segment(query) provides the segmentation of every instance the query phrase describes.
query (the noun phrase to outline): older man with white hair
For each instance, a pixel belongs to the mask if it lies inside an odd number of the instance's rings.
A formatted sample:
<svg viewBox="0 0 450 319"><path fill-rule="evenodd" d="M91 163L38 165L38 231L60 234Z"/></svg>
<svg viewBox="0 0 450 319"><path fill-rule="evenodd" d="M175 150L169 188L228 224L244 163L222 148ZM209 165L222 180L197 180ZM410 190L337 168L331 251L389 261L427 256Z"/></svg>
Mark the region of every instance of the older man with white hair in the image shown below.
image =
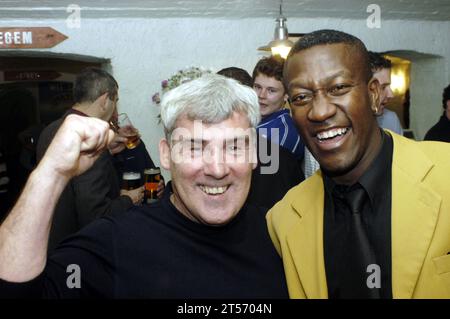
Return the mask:
<svg viewBox="0 0 450 319"><path fill-rule="evenodd" d="M109 298L285 298L287 293L282 263L271 242L263 213L259 209L245 203L254 166L254 129L259 120L259 107L256 95L253 90L219 75L208 75L184 84L167 93L163 98L161 115L166 137L160 143L161 166L171 171L172 188L160 202L133 208L125 214L103 217L65 241L47 259L46 248L55 201L69 179L85 170L112 137L105 122L94 119L82 118L71 115L66 120L44 158L29 180L23 194L0 230L0 295L30 296L37 293L52 298L104 297ZM38 192L45 195L37 199L34 195Z"/></svg>

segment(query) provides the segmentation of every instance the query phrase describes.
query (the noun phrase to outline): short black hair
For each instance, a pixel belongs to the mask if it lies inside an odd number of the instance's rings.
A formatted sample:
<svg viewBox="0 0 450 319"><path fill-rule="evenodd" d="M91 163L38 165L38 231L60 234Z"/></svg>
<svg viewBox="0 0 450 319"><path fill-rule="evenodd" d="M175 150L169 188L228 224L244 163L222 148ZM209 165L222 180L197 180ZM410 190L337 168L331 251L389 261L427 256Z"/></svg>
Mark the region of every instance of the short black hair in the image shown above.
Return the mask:
<svg viewBox="0 0 450 319"><path fill-rule="evenodd" d="M447 101L450 100L450 84L444 89L443 94L443 108L446 109L447 105Z"/></svg>
<svg viewBox="0 0 450 319"><path fill-rule="evenodd" d="M82 70L77 76L75 81L74 90L74 102L77 103L93 102L99 97L108 92L109 99L114 100L117 95L118 89L118 84L116 80L107 72L103 70L98 68L94 68L90 67Z"/></svg>
<svg viewBox="0 0 450 319"><path fill-rule="evenodd" d="M277 55L273 56L265 57L259 60L255 67L253 71L252 77L254 82L256 77L260 74L270 77L274 77L275 78L283 83L283 75L284 59Z"/></svg>
<svg viewBox="0 0 450 319"><path fill-rule="evenodd" d="M386 69L390 69L392 66L392 62L381 54L376 52L370 51L369 52L369 58L370 66L371 70L373 73L381 69L388 68Z"/></svg>
<svg viewBox="0 0 450 319"><path fill-rule="evenodd" d="M217 73L226 77L234 79L241 83L242 84L251 87L253 83L252 78L249 73L245 70L237 67L230 67L219 70Z"/></svg>
<svg viewBox="0 0 450 319"><path fill-rule="evenodd" d="M298 40L290 51L290 52L286 60L287 62L291 56L299 52L319 45L340 44L346 44L354 47L359 50L362 55L364 62L367 66L366 75L368 80L372 77L372 73L369 66L369 56L368 51L366 47L362 41L358 38L350 34L343 32L335 30L326 29L322 29L308 33L304 35Z"/></svg>

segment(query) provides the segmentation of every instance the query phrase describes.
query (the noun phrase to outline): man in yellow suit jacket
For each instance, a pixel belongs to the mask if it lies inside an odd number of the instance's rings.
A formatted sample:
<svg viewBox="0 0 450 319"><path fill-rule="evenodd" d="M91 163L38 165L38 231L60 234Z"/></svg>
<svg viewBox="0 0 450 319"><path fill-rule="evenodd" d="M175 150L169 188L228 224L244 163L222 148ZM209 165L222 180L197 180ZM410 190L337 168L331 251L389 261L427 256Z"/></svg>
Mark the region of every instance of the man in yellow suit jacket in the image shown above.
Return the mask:
<svg viewBox="0 0 450 319"><path fill-rule="evenodd" d="M291 298L450 298L450 144L435 142L416 142L377 128L375 115L379 101L379 82L371 77L366 48L360 40L348 34L331 30L319 30L306 35L296 43L285 64L284 79L290 98L293 117L306 144L321 166L321 170L299 185L290 190L283 199L270 210L267 216L269 230L275 246L282 257ZM362 208L354 212L345 196L356 189L362 189L364 194ZM361 268L365 277L358 276Z"/></svg>

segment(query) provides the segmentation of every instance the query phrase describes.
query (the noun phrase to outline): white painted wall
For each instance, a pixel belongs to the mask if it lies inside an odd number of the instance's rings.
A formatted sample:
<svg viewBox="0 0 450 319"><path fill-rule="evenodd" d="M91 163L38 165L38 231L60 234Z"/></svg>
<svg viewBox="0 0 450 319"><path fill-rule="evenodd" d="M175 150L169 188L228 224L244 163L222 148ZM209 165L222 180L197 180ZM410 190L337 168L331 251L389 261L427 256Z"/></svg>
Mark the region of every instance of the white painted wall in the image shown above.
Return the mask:
<svg viewBox="0 0 450 319"><path fill-rule="evenodd" d="M410 109L411 119L411 128L415 133L416 139L422 139L430 128L438 121L443 112L442 101L442 96L443 90L450 82L443 72L436 72L436 70L446 69L448 74L448 59L450 56L447 56L447 66L445 58L425 58L416 60L412 63L411 70L411 78L415 80L411 82L410 88L412 95L412 101Z"/></svg>
<svg viewBox="0 0 450 319"><path fill-rule="evenodd" d="M111 59L111 69L120 86L120 110L128 113L139 129L153 159L159 164L157 144L162 135L162 130L156 119L159 109L152 104L151 95L160 89L160 82L182 68L189 66L202 66L216 71L224 67L235 66L245 68L251 73L253 66L263 54L255 49L267 43L272 37L275 24L274 19L265 18L224 20L218 19L170 19L81 19L81 29L69 29L63 20L2 20L0 26L50 26L70 37L65 41L52 49L40 51L59 53L69 53ZM413 67L412 76L411 127L415 130L417 138L422 138L427 129L436 121L441 112L440 104L442 90L450 81L450 44L448 37L450 30L450 22L410 21L382 21L381 29L368 29L365 20L323 19L288 19L288 30L293 33L304 33L323 28L332 28L351 33L361 38L370 50L378 51L401 50L409 50L442 56L442 61L424 61L423 65Z"/></svg>

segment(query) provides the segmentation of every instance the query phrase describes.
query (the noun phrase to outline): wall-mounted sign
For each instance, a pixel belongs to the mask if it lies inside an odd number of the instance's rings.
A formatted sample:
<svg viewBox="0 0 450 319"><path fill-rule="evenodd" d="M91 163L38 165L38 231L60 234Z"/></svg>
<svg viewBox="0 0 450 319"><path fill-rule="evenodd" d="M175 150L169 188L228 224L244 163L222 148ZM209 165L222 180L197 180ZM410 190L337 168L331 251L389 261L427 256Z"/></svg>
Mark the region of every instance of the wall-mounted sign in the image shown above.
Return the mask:
<svg viewBox="0 0 450 319"><path fill-rule="evenodd" d="M7 81L48 81L53 80L61 76L61 74L55 71L5 71L4 74L4 80Z"/></svg>
<svg viewBox="0 0 450 319"><path fill-rule="evenodd" d="M27 49L46 48L50 48L58 44L68 38L68 37L50 27L13 27L9 28L0 28L0 49Z"/></svg>

